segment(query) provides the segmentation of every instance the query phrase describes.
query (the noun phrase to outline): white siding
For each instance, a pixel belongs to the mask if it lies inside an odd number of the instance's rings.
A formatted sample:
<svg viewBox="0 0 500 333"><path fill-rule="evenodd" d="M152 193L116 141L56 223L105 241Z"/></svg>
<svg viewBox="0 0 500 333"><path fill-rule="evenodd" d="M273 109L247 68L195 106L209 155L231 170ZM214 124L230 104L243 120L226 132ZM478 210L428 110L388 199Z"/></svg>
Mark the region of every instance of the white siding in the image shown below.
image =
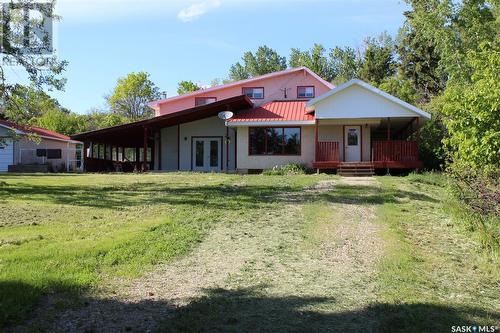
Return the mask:
<svg viewBox="0 0 500 333"><path fill-rule="evenodd" d="M316 119L337 119L366 118L401 117L416 117L415 113L379 95L374 93L367 89L357 85L356 84L318 102L315 106Z"/></svg>
<svg viewBox="0 0 500 333"><path fill-rule="evenodd" d="M13 164L13 145L14 147L12 140L4 137L5 138L0 138L1 142L0 143L0 172L4 172L8 171L8 166Z"/></svg>

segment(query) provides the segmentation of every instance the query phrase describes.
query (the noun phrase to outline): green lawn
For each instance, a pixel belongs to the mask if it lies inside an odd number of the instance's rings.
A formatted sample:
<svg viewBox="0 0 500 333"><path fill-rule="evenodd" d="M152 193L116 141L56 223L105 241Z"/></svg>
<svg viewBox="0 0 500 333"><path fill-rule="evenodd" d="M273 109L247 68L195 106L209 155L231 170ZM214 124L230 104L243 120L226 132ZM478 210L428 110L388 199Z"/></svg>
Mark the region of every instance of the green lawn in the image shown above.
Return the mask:
<svg viewBox="0 0 500 333"><path fill-rule="evenodd" d="M139 281L145 274L178 259L193 260L195 268L211 265L212 270L220 272L217 280L193 281L193 294L169 318L154 318L166 331L201 330L230 330L251 331L257 319L262 331L315 330L335 329L331 325L348 330L361 329L414 331L440 329L449 329L450 325L481 324L498 324L500 287L498 265L494 256L485 255L472 234L451 218L448 211L443 177L436 175L411 175L407 177L381 177L357 184L328 175L280 176L177 173L173 174L118 175L0 175L0 326L18 324L31 317L46 294L55 298L55 312L79 307L81 298L105 299L131 281ZM330 184L324 188L315 184Z"/></svg>

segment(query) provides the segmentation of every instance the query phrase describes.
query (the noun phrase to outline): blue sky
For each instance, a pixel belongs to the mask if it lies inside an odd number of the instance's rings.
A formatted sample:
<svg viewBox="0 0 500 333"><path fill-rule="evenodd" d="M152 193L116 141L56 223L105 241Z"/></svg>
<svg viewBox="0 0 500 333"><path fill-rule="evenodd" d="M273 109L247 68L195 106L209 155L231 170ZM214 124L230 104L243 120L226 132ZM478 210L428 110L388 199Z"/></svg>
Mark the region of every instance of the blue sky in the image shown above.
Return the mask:
<svg viewBox="0 0 500 333"><path fill-rule="evenodd" d="M104 107L104 95L111 91L118 78L134 71L147 71L161 90L166 91L169 97L176 94L177 83L182 80L189 80L208 85L213 79L226 77L231 64L239 60L244 52L265 44L278 50L280 54L287 56L291 47L308 49L315 43L321 43L328 49L337 45L359 47L366 36L374 36L383 31L394 35L403 21L403 12L406 8L404 1L392 0L266 0L202 0L184 1L136 0L59 0L57 9L63 20L57 24L56 46L58 57L70 61L65 76L68 80L65 91L52 94L64 105L77 113L84 113L92 107Z"/></svg>

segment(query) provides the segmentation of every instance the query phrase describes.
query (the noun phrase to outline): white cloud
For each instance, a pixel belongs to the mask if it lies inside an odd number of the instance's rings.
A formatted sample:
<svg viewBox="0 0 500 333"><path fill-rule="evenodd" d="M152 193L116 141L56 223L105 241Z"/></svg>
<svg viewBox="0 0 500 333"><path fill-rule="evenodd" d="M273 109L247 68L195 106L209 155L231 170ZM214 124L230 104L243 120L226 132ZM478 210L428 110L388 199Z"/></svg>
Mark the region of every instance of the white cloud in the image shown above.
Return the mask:
<svg viewBox="0 0 500 333"><path fill-rule="evenodd" d="M221 4L220 0L208 0L206 1L198 2L180 10L177 16L181 21L186 22L190 22L195 20L210 10L219 7Z"/></svg>

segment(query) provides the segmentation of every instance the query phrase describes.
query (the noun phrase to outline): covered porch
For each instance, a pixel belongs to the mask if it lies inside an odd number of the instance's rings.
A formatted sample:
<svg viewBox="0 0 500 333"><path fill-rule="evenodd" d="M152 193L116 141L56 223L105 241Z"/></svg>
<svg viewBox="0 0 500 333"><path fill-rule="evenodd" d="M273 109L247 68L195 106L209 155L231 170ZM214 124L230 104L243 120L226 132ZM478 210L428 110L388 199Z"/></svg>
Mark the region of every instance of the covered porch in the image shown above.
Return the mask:
<svg viewBox="0 0 500 333"><path fill-rule="evenodd" d="M400 169L415 169L423 167L419 157L419 135L420 117L406 118L387 118L379 119L351 120L316 120L315 127L315 157L312 166L317 169L338 169L342 167L366 166L375 169L395 168Z"/></svg>
<svg viewBox="0 0 500 333"><path fill-rule="evenodd" d="M317 169L339 169L358 165L368 167L372 169L414 169L423 167L419 157L419 131L424 122L431 118L430 114L383 91L361 80L353 79L316 98L311 100L306 104L310 112L315 112L315 155L313 167Z"/></svg>

